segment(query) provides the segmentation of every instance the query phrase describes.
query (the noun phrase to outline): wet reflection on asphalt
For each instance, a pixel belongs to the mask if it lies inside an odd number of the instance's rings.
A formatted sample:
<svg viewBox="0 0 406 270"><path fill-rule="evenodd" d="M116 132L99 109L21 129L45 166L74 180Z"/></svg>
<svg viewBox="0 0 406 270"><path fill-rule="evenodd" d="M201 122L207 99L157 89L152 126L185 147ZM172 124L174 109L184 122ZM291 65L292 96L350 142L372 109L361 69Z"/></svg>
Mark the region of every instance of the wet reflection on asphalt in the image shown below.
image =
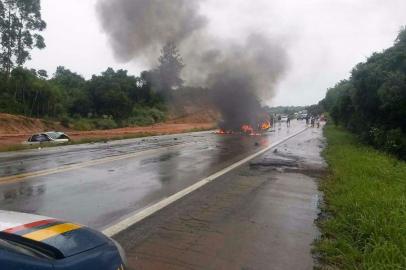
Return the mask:
<svg viewBox="0 0 406 270"><path fill-rule="evenodd" d="M212 132L205 132L127 140L114 142L53 148L0 154L0 182L2 177L74 164L79 164L94 160L140 152L138 156L63 172L23 180L18 182L0 184L0 209L34 213L74 221L100 229L114 223L132 213L171 195L195 183L201 179L220 170L276 141L288 136L304 127L302 123L295 122L290 129L284 127L264 136L219 135ZM157 149L157 151L141 153L150 149Z"/></svg>

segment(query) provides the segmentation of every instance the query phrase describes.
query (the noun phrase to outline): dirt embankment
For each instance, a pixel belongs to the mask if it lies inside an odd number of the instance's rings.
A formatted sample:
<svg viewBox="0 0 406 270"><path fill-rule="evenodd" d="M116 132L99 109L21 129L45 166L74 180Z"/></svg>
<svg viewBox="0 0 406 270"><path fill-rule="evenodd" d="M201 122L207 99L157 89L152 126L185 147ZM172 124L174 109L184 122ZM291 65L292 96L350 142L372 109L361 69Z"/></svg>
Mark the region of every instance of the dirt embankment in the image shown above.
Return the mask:
<svg viewBox="0 0 406 270"><path fill-rule="evenodd" d="M31 118L23 116L0 113L0 136L11 136L15 135L28 134L38 132L53 130L59 130L66 131L68 130L60 125L60 124L56 122L43 120L41 119Z"/></svg>
<svg viewBox="0 0 406 270"><path fill-rule="evenodd" d="M201 130L210 129L215 127L215 114L211 112L196 112L188 115L178 116L171 119L165 123L161 123L150 126L140 127L132 127L107 130L77 131L65 128L58 123L49 121L21 116L0 113L0 150L10 146L19 144L27 139L31 134L40 132L56 130L65 132L70 135L73 140L94 139L107 139L136 136L139 134L158 135L180 133L195 130Z"/></svg>

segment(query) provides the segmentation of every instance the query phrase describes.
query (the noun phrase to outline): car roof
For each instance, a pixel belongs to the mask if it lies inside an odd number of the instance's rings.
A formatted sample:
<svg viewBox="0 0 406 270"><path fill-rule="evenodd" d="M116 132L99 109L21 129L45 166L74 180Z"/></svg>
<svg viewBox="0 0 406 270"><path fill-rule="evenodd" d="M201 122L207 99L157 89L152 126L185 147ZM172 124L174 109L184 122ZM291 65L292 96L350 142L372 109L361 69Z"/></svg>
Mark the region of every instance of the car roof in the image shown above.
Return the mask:
<svg viewBox="0 0 406 270"><path fill-rule="evenodd" d="M41 220L51 219L48 217L37 215L23 213L15 212L10 211L0 210L0 231L2 231L12 227L15 227L34 222Z"/></svg>
<svg viewBox="0 0 406 270"><path fill-rule="evenodd" d="M63 132L49 131L51 132L45 132L44 134L48 135L49 136L54 139L57 139L62 135L68 136Z"/></svg>
<svg viewBox="0 0 406 270"><path fill-rule="evenodd" d="M25 239L29 241L37 242L43 245L47 245L59 251L65 258L97 247L107 243L109 239L101 233L88 228L82 225L62 221L44 216L22 213L0 210L0 236L14 236L15 239Z"/></svg>

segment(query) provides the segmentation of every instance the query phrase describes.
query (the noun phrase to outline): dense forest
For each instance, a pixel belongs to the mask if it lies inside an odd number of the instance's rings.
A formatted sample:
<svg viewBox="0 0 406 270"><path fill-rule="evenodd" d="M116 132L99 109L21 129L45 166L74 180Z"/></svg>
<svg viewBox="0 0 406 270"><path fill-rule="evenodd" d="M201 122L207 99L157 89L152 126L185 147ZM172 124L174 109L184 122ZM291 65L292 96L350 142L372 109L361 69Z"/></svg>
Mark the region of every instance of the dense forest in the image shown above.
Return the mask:
<svg viewBox="0 0 406 270"><path fill-rule="evenodd" d="M30 70L22 68L15 68L7 79L4 73L0 85L0 111L32 117L58 119L66 126L74 124L74 128L82 130L97 128L111 128L134 124L142 125L155 123L165 119L165 108L163 100L163 95L153 90L152 84L143 78L144 73L139 77L128 75L126 70L114 70L109 68L100 75L93 75L90 80L86 80L81 76L63 67L58 67L52 78L48 79L43 71Z"/></svg>
<svg viewBox="0 0 406 270"><path fill-rule="evenodd" d="M363 141L372 145L379 149L392 153L406 160L406 27L404 27L398 35L393 46L379 53L375 53L364 62L359 64L352 70L350 78L342 81L328 91L324 100L320 103L330 114L334 122L345 127L351 131L359 135Z"/></svg>

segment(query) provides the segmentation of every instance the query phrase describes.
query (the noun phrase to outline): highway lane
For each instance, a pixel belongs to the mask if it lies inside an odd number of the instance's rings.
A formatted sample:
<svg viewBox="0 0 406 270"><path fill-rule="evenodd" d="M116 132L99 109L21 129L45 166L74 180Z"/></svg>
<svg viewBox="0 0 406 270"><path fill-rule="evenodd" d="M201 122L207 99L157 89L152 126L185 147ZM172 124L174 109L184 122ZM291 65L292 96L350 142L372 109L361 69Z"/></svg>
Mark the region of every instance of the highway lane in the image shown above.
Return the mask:
<svg viewBox="0 0 406 270"><path fill-rule="evenodd" d="M0 153L0 177L10 176L14 175L43 170L69 165L82 163L103 158L113 157L153 149L178 145L192 142L199 138L204 138L205 135L213 132L197 132L194 133L158 136L143 138L114 141L102 143L87 144L28 150L16 152L8 152Z"/></svg>
<svg viewBox="0 0 406 270"><path fill-rule="evenodd" d="M282 127L281 129L263 136L218 135L211 132L204 132L154 137L88 145L74 146L0 154L0 209L40 214L75 221L98 229L102 229L126 217L130 214L142 209L175 193L267 146L268 144L285 137L304 127L302 123L293 122L291 128ZM38 176L18 178L16 175L35 173L39 171L46 172ZM9 181L10 177L15 177L14 181Z"/></svg>
<svg viewBox="0 0 406 270"><path fill-rule="evenodd" d="M312 244L319 234L315 221L320 211L319 204L322 197L318 189L318 182L321 176L325 174L326 165L320 154L325 145L322 129L310 128L300 134L276 146L277 151L266 151L239 167L220 176L215 180L162 210L158 214L150 216L113 236L126 250L129 269L163 269L167 270L190 269L198 270L237 269L279 269L314 269L314 260L312 253Z"/></svg>

